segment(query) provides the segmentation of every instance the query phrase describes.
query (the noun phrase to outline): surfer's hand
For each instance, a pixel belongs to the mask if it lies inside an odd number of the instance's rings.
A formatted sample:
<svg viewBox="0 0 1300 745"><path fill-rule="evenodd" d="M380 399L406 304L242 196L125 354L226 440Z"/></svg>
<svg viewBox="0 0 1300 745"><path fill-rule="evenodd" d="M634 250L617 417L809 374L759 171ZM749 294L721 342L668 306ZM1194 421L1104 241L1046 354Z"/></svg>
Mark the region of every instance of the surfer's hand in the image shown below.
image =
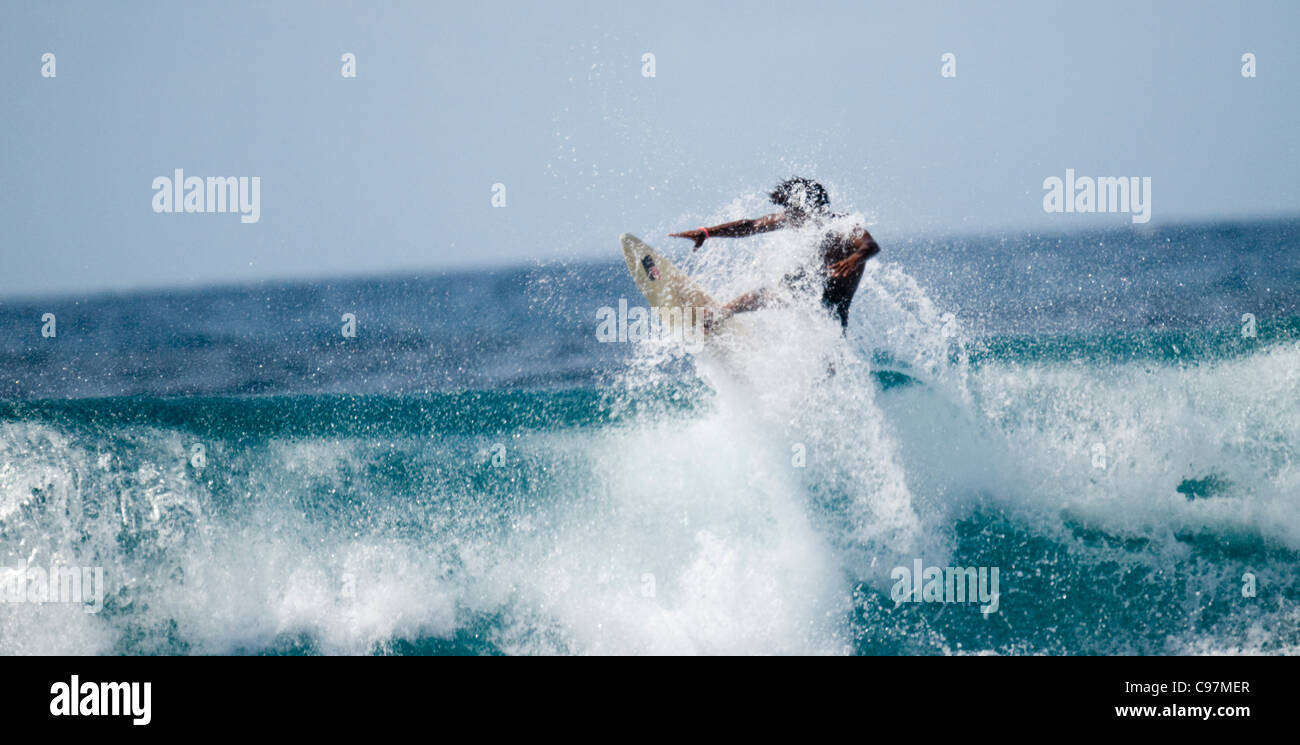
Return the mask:
<svg viewBox="0 0 1300 745"><path fill-rule="evenodd" d="M848 257L831 265L829 273L830 277L838 279L848 277L866 258L860 253L854 253Z"/></svg>
<svg viewBox="0 0 1300 745"><path fill-rule="evenodd" d="M670 237L679 237L694 240L693 250L698 249L704 242L706 238L706 234L700 230L691 230L670 234Z"/></svg>

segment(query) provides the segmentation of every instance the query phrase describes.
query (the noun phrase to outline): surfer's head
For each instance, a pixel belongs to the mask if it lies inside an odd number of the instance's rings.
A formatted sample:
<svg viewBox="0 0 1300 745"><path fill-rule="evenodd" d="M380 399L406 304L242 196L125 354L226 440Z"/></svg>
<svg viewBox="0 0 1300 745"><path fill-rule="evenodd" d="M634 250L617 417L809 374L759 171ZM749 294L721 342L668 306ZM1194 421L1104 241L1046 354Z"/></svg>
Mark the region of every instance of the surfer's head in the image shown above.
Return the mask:
<svg viewBox="0 0 1300 745"><path fill-rule="evenodd" d="M815 181L801 177L792 177L780 183L769 195L772 202L782 207L795 218L803 218L827 213L829 208L829 199L826 189Z"/></svg>

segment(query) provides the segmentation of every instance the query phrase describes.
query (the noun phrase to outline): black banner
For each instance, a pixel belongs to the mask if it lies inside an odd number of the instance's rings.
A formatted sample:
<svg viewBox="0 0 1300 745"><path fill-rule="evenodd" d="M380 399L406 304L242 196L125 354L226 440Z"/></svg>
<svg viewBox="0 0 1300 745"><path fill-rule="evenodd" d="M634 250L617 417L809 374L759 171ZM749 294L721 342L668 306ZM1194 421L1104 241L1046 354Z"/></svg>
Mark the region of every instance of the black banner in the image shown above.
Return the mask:
<svg viewBox="0 0 1300 745"><path fill-rule="evenodd" d="M920 732L953 730L974 735L1017 730L1029 723L1117 731L1214 727L1226 733L1282 724L1292 719L1295 664L1287 658L1193 657L1167 658L915 658L815 659L775 658L645 659L357 658L202 657L198 658L8 658L0 684L5 723L59 736L66 733L116 730L122 734L368 732L377 724L421 727L431 720L554 725L557 719L590 722L592 714L640 719L691 714L720 724L728 720L745 727L780 721L818 729L847 722L879 720Z"/></svg>

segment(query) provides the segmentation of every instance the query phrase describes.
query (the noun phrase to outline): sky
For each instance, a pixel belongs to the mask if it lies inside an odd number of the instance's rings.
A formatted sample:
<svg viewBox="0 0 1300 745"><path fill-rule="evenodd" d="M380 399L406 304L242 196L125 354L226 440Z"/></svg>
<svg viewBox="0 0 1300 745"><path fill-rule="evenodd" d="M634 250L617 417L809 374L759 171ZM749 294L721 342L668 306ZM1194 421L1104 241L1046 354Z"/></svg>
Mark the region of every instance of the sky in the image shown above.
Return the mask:
<svg viewBox="0 0 1300 745"><path fill-rule="evenodd" d="M1300 214L1300 2L685 2L621 3L261 2L2 2L0 20L0 297L439 270L618 256L617 235L626 230L665 245L664 234L728 216L789 174L809 175L828 184L835 207L869 214L881 245L912 237L1130 226L1129 214L1054 214L1043 211L1044 179L1065 174L1151 178L1151 224ZM153 181L180 168L187 176L259 178L260 219L244 224L237 214L155 213ZM355 54L356 77L342 76L343 54ZM945 53L956 56L955 78L941 75ZM1255 54L1256 77L1242 76L1245 53ZM55 76L42 75L46 53L55 55Z"/></svg>

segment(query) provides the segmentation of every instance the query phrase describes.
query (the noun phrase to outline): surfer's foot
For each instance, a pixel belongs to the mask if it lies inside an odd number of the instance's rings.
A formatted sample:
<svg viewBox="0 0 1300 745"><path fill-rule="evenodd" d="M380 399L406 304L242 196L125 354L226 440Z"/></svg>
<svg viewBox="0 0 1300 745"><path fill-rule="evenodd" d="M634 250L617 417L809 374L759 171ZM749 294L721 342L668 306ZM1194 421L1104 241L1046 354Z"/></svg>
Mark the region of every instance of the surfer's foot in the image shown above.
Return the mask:
<svg viewBox="0 0 1300 745"><path fill-rule="evenodd" d="M705 334L712 334L717 328L721 324L727 320L732 314L727 309L715 310L711 308L705 308L700 310L701 325Z"/></svg>

